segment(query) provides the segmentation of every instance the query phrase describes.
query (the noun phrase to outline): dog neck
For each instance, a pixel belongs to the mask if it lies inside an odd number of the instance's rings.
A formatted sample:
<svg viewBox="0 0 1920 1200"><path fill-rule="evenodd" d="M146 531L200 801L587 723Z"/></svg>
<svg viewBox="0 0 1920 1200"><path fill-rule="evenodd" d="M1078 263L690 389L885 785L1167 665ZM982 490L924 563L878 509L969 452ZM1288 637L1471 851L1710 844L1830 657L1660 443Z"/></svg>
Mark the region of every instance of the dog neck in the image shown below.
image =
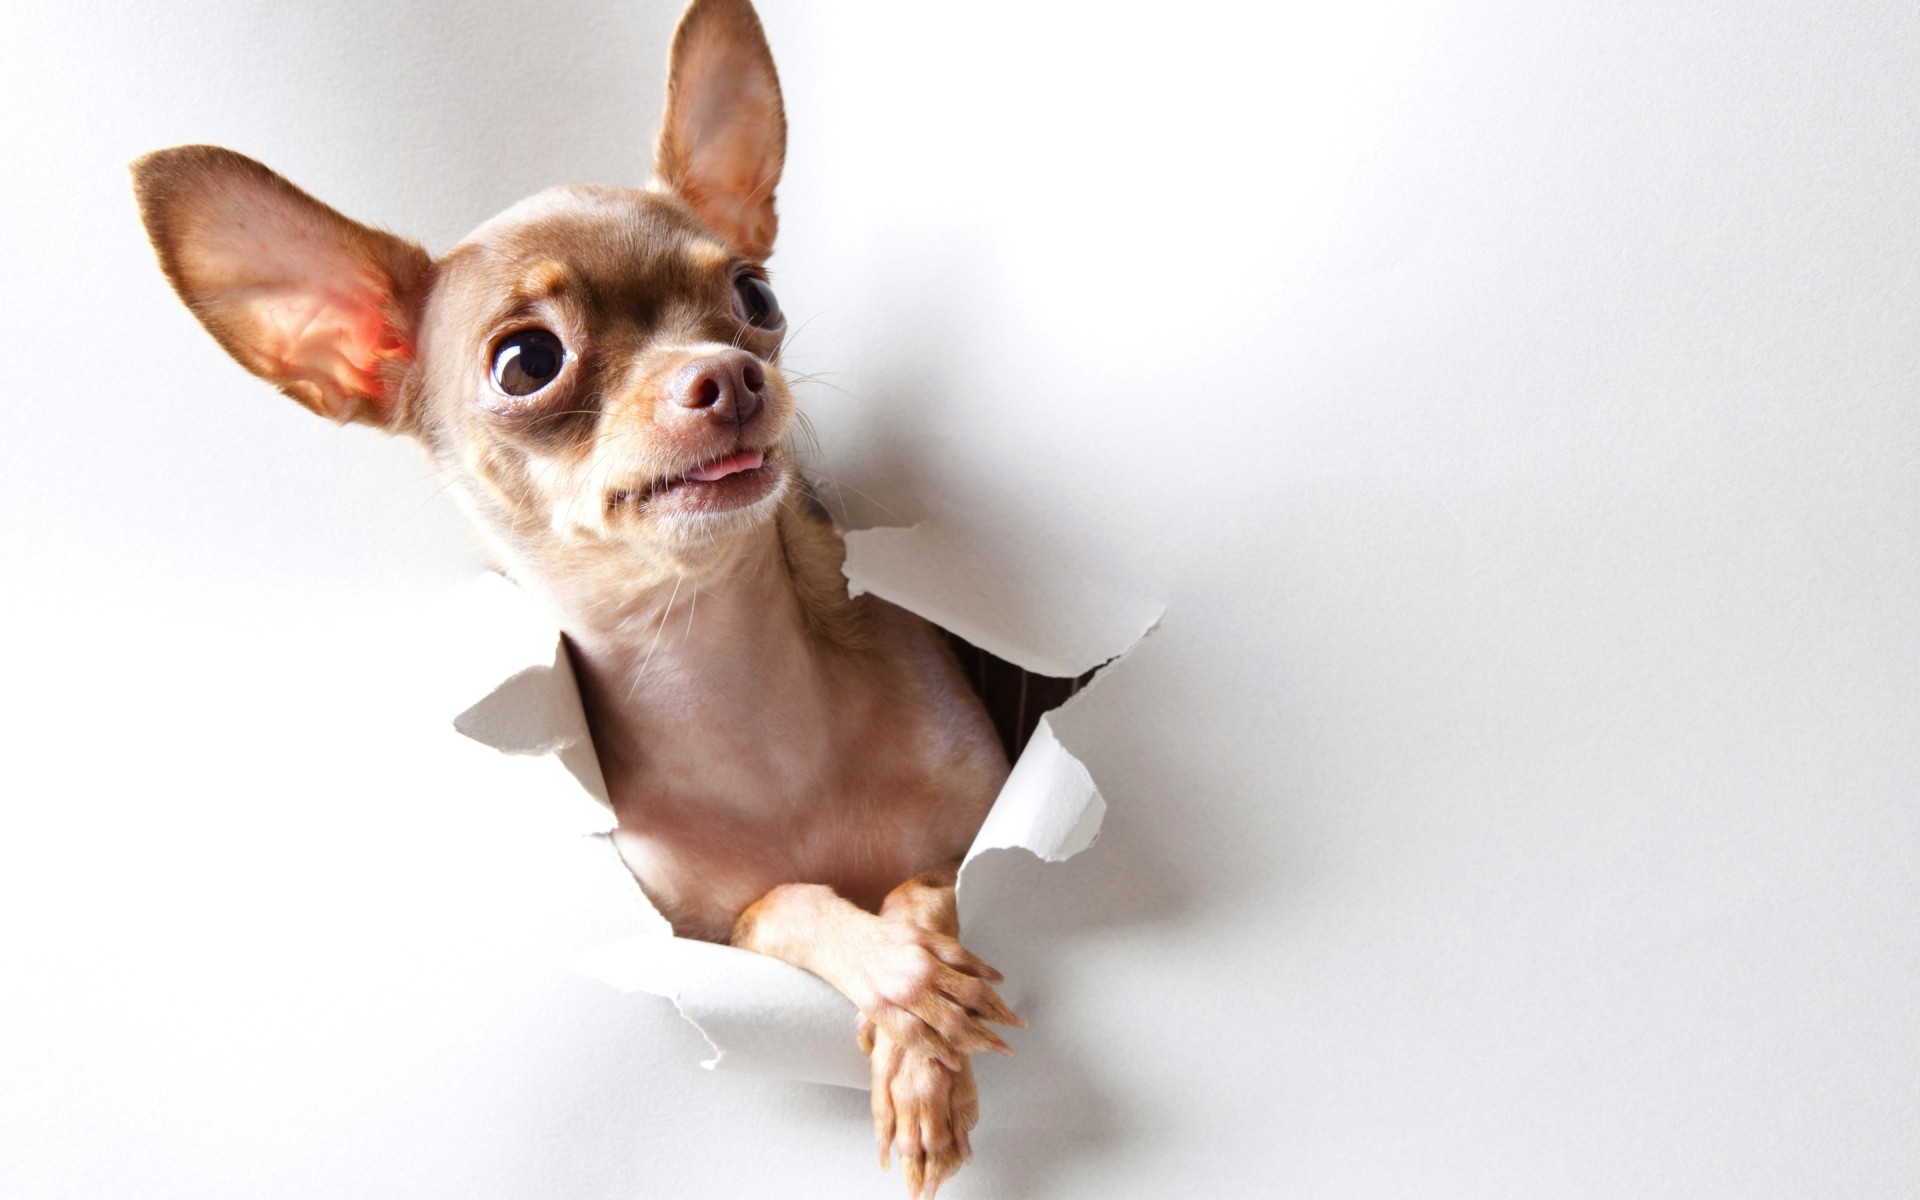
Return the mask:
<svg viewBox="0 0 1920 1200"><path fill-rule="evenodd" d="M610 591L594 575L540 579L534 588L555 611L569 644L594 745L617 807L623 793L652 780L695 781L712 776L715 762L792 764L796 748L832 747L838 695L847 681L846 652L859 645L857 605L847 598L838 568L839 537L802 517L784 518L753 529L697 566L642 577L644 583Z"/></svg>

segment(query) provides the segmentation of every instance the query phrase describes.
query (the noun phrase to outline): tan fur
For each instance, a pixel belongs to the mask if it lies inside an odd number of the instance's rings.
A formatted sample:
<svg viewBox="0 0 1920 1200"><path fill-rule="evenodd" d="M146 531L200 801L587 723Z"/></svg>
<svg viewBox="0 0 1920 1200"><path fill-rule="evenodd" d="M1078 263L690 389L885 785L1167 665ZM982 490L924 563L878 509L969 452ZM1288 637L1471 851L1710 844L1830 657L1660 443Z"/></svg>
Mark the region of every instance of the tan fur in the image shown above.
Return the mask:
<svg viewBox="0 0 1920 1200"><path fill-rule="evenodd" d="M1018 1022L991 987L999 975L959 945L952 873L1008 772L996 735L937 629L882 600L846 596L842 540L797 476L789 444L795 403L777 368L783 330L752 325L735 295L771 250L786 131L777 80L757 17L746 0L694 0L677 30L652 188L554 188L495 216L435 263L411 243L349 221L251 160L217 147L180 147L133 164L140 205L164 269L185 302L239 362L324 416L375 424L420 441L509 574L554 611L567 635L597 753L618 819L615 842L643 888L683 935L732 942L815 971L859 1005L861 1044L872 1054L876 1135L900 1153L911 1194L932 1194L965 1158L978 1104L968 1054L1007 1048L986 1024ZM508 346L537 328L565 346L558 371L528 395L514 396L491 372ZM762 456L710 485L687 473Z"/></svg>

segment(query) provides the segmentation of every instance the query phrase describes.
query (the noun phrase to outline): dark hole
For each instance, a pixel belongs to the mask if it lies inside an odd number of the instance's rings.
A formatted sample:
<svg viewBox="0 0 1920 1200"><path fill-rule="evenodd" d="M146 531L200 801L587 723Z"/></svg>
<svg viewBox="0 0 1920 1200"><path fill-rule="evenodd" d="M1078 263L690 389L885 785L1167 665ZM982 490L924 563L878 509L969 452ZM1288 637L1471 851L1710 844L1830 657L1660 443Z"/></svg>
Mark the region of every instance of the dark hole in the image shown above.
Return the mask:
<svg viewBox="0 0 1920 1200"><path fill-rule="evenodd" d="M954 633L945 634L973 690L980 697L996 729L1010 762L1016 760L1045 713L1062 705L1094 678L1100 667L1074 678L1053 677L1027 671L974 645Z"/></svg>

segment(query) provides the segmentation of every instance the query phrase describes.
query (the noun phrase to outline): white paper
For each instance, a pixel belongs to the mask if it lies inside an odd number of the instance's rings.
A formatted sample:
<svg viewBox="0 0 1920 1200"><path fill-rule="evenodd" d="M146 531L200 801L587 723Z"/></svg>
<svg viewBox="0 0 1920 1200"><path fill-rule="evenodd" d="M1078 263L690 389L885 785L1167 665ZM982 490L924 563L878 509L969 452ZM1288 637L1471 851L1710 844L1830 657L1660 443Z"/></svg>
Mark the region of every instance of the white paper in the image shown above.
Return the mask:
<svg viewBox="0 0 1920 1200"><path fill-rule="evenodd" d="M858 1088L868 1086L867 1065L854 1040L858 1014L852 1004L818 977L778 960L727 946L674 937L667 920L651 907L604 831L610 811L567 652L550 624L542 638L533 604L497 578L475 594L477 626L517 631L501 640L493 690L454 719L457 731L515 756L551 754L564 764L593 808L583 805L582 875L608 894L607 904L632 906L633 935L598 947L576 963L582 972L623 990L666 997L702 1033L714 1052L703 1065ZM930 526L850 534L847 572L851 591L873 593L910 609L1024 669L1061 677L1075 677L1121 655L1152 627L1159 614L1140 605L1051 595L1017 606L1007 600L1011 588L985 586L994 576L973 556L947 542ZM1094 842L1106 807L1091 776L1043 719L1015 765L967 854L966 864L986 850L1018 848L1051 862L1067 859ZM482 633L474 642L484 656L489 642Z"/></svg>
<svg viewBox="0 0 1920 1200"><path fill-rule="evenodd" d="M871 592L920 615L989 652L1032 672L1062 678L1074 678L1119 656L1137 642L1160 617L1160 609L1127 598L1101 594L1091 588L1063 589L1056 580L1011 580L996 566L990 549L971 545L939 521L927 521L909 528L881 528L848 533L844 569L851 595Z"/></svg>

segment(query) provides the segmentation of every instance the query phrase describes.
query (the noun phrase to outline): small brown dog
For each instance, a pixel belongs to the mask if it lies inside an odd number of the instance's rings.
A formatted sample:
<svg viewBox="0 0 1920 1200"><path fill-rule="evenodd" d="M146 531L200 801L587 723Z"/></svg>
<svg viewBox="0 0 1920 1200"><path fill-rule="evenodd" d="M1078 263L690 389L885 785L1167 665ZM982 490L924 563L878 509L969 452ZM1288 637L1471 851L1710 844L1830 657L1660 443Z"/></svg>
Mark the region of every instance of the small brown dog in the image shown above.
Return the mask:
<svg viewBox="0 0 1920 1200"><path fill-rule="evenodd" d="M552 189L508 209L436 261L416 245L345 219L251 159L206 145L157 151L132 166L142 214L168 279L209 331L243 365L321 415L409 435L423 444L514 579L555 611L572 650L594 743L618 818L617 844L641 885L681 935L725 941L785 960L825 978L859 1007L883 1167L898 1150L911 1194L932 1193L966 1159L978 1103L968 1055L1005 1046L986 1023L1019 1023L990 985L1001 977L957 941L955 869L1008 772L1004 751L939 631L891 604L845 594L842 540L798 479L789 446L795 405L777 367L787 324L761 265L773 245L786 130L778 80L758 19L747 0L693 0L673 39L667 106L649 189Z"/></svg>

